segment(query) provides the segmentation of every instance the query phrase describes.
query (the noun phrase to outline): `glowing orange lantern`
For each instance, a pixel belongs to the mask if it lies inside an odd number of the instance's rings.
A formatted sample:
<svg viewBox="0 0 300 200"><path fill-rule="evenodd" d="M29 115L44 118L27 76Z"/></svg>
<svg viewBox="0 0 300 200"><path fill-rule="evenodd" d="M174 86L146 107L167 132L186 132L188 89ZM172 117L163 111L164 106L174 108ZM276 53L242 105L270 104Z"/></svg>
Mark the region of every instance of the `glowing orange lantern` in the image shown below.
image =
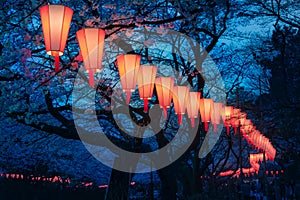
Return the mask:
<svg viewBox="0 0 300 200"><path fill-rule="evenodd" d="M212 107L211 117L211 121L214 126L214 130L216 133L217 128L217 124L220 124L221 115L223 111L223 104L218 102L213 102Z"/></svg>
<svg viewBox="0 0 300 200"><path fill-rule="evenodd" d="M188 96L188 100L186 106L187 104L187 110L188 116L191 120L191 126L194 127L194 122L195 124L194 118L196 118L198 117L199 107L200 92L189 92Z"/></svg>
<svg viewBox="0 0 300 200"><path fill-rule="evenodd" d="M241 132L246 136L248 136L248 135L251 131L253 129L253 125L251 121L252 120L246 119L241 123L243 123L241 128Z"/></svg>
<svg viewBox="0 0 300 200"><path fill-rule="evenodd" d="M184 86L174 86L173 91L173 100L175 113L178 115L178 123L181 124L182 124L182 115L185 114L186 108L186 104L188 99L189 89L188 87Z"/></svg>
<svg viewBox="0 0 300 200"><path fill-rule="evenodd" d="M122 54L117 57L117 62L119 74L123 91L126 92L126 103L129 104L130 102L131 92L135 91L136 87L137 79L140 66L140 62L141 58L139 55L133 54Z"/></svg>
<svg viewBox="0 0 300 200"><path fill-rule="evenodd" d="M201 98L203 99L199 99L199 105L201 117L202 122L204 123L205 131L208 131L208 122L212 121L211 120L211 115L213 100L211 99L205 98Z"/></svg>
<svg viewBox="0 0 300 200"><path fill-rule="evenodd" d="M139 94L141 99L144 100L144 112L148 112L148 99L151 99L153 94L154 85L157 69L157 67L155 66L140 66L138 76L137 83L138 81L138 88Z"/></svg>
<svg viewBox="0 0 300 200"><path fill-rule="evenodd" d="M240 116L239 119L241 127L244 126L247 115L246 113L242 112L240 112Z"/></svg>
<svg viewBox="0 0 300 200"><path fill-rule="evenodd" d="M158 101L160 106L163 110L165 120L167 117L167 108L169 108L171 104L173 87L174 85L174 78L168 77L160 77L155 79L155 84Z"/></svg>
<svg viewBox="0 0 300 200"><path fill-rule="evenodd" d="M239 121L241 109L234 108L232 113L231 120L231 124L234 129L234 133L238 132L237 131L238 126L240 125L240 121Z"/></svg>
<svg viewBox="0 0 300 200"><path fill-rule="evenodd" d="M255 162L254 155L255 154L250 154L249 157L250 163Z"/></svg>
<svg viewBox="0 0 300 200"><path fill-rule="evenodd" d="M94 87L94 73L101 69L102 65L103 50L104 46L105 31L101 29L97 28L85 28L76 32L76 36L79 44L81 53L83 58L84 65L89 74L89 80L90 86Z"/></svg>
<svg viewBox="0 0 300 200"><path fill-rule="evenodd" d="M233 107L231 106L225 106L222 114L222 117L225 128L226 126L227 134L229 134L230 127L231 123L230 122L233 110Z"/></svg>
<svg viewBox="0 0 300 200"><path fill-rule="evenodd" d="M59 56L63 55L67 39L71 21L73 13L72 9L68 7L60 5L45 5L40 8L40 12L42 24L42 27L47 54L54 56L55 60L55 71L58 72L59 70Z"/></svg>

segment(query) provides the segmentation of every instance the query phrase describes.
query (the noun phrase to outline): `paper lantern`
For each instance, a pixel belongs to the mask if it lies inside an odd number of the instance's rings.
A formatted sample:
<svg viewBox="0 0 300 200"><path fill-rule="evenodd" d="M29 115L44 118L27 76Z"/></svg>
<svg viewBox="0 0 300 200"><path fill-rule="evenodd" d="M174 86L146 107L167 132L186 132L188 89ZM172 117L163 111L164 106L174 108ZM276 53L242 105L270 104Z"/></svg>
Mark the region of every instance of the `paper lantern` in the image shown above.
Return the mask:
<svg viewBox="0 0 300 200"><path fill-rule="evenodd" d="M251 134L251 140L256 149L259 150L260 148L260 141L262 137L262 136L258 130L256 130L252 133L254 134Z"/></svg>
<svg viewBox="0 0 300 200"><path fill-rule="evenodd" d="M241 127L244 126L247 115L246 113L242 112L240 112L239 120L240 122Z"/></svg>
<svg viewBox="0 0 300 200"><path fill-rule="evenodd" d="M223 110L222 117L223 122L225 127L226 127L227 133L228 134L229 134L231 123L231 116L233 111L233 107L231 106L225 106Z"/></svg>
<svg viewBox="0 0 300 200"><path fill-rule="evenodd" d="M55 60L55 71L58 72L59 70L59 56L63 55L67 39L71 21L73 13L72 9L68 7L60 5L45 5L40 8L40 14L42 23L42 27L47 54L54 56Z"/></svg>
<svg viewBox="0 0 300 200"><path fill-rule="evenodd" d="M85 68L88 71L89 75L89 82L90 86L94 87L94 73L101 69L102 67L102 61L104 45L105 31L101 29L97 28L85 28L76 32L77 41L78 41L80 49L82 55Z"/></svg>
<svg viewBox="0 0 300 200"><path fill-rule="evenodd" d="M217 125L220 124L221 115L223 111L223 104L219 102L213 102L212 105L211 120L212 123L214 127L214 132L218 131L217 130Z"/></svg>
<svg viewBox="0 0 300 200"><path fill-rule="evenodd" d="M140 62L141 58L139 55L133 54L122 54L117 57L117 62L119 74L123 91L126 92L126 103L129 104L130 102L131 92L135 91L136 87L138 74L140 66Z"/></svg>
<svg viewBox="0 0 300 200"><path fill-rule="evenodd" d="M165 120L167 117L167 108L169 108L171 104L173 88L174 84L174 78L168 77L160 77L155 79L155 85L158 101L160 106L163 110Z"/></svg>
<svg viewBox="0 0 300 200"><path fill-rule="evenodd" d="M254 154L250 154L250 163L254 162L255 163L262 162L263 160L263 153L256 153Z"/></svg>
<svg viewBox="0 0 300 200"><path fill-rule="evenodd" d="M188 99L189 89L188 87L184 86L174 86L173 89L173 100L175 113L178 115L178 123L181 124L182 124L182 115L185 114L186 110L186 104Z"/></svg>
<svg viewBox="0 0 300 200"><path fill-rule="evenodd" d="M253 128L253 125L251 121L252 120L246 119L243 121L243 125L241 127L241 132L246 136L250 133Z"/></svg>
<svg viewBox="0 0 300 200"><path fill-rule="evenodd" d="M262 134L262 137L260 141L259 142L259 147L264 151L266 151L266 144L268 139L264 136Z"/></svg>
<svg viewBox="0 0 300 200"><path fill-rule="evenodd" d="M201 98L203 99L199 99L199 104L201 119L204 124L205 130L206 131L208 131L208 124L211 120L211 116L212 106L213 100L211 99L205 98Z"/></svg>
<svg viewBox="0 0 300 200"><path fill-rule="evenodd" d="M198 117L199 107L200 92L189 92L188 95L187 105L187 109L188 117L190 118L191 122L191 126L194 127L195 121L194 119Z"/></svg>
<svg viewBox="0 0 300 200"><path fill-rule="evenodd" d="M239 127L240 123L239 118L240 120L240 115L241 109L234 108L232 112L231 120L229 121L231 121L231 125L234 129L234 133L237 133L237 128Z"/></svg>
<svg viewBox="0 0 300 200"><path fill-rule="evenodd" d="M153 94L154 84L157 71L157 67L155 66L140 66L138 76L137 83L138 81L138 88L139 94L141 99L144 100L144 112L148 112L148 99L151 99Z"/></svg>
<svg viewBox="0 0 300 200"><path fill-rule="evenodd" d="M254 130L250 132L249 137L250 135L250 141L249 139L250 144L252 144L253 145L255 149L259 150L257 145L257 141L260 134L261 133L257 130Z"/></svg>

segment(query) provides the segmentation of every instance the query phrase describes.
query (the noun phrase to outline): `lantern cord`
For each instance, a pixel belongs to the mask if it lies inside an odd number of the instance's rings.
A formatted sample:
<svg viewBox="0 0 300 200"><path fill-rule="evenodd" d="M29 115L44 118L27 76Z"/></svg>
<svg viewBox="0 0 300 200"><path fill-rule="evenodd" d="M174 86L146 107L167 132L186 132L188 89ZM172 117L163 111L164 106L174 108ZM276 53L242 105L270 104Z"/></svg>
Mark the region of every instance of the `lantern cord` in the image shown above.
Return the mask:
<svg viewBox="0 0 300 200"><path fill-rule="evenodd" d="M178 124L181 125L182 123L182 114L178 114Z"/></svg>
<svg viewBox="0 0 300 200"><path fill-rule="evenodd" d="M238 127L234 126L234 131L235 135L237 132L237 128Z"/></svg>
<svg viewBox="0 0 300 200"><path fill-rule="evenodd" d="M55 66L55 72L59 72L60 64L59 55L56 55L54 56L55 60L55 64L54 62Z"/></svg>
<svg viewBox="0 0 300 200"><path fill-rule="evenodd" d="M208 122L204 122L204 125L205 131L208 131Z"/></svg>
<svg viewBox="0 0 300 200"><path fill-rule="evenodd" d="M94 71L93 70L89 70L89 83L91 87L94 87Z"/></svg>
<svg viewBox="0 0 300 200"><path fill-rule="evenodd" d="M168 108L164 107L163 108L164 119L167 119L167 109Z"/></svg>
<svg viewBox="0 0 300 200"><path fill-rule="evenodd" d="M194 127L195 125L195 120L193 116L191 119L191 126Z"/></svg>
<svg viewBox="0 0 300 200"><path fill-rule="evenodd" d="M217 124L214 124L214 132L217 132Z"/></svg>
<svg viewBox="0 0 300 200"><path fill-rule="evenodd" d="M148 111L148 100L146 97L144 100L144 113L147 113Z"/></svg>
<svg viewBox="0 0 300 200"><path fill-rule="evenodd" d="M131 94L130 90L127 90L126 93L126 104L129 104L130 102Z"/></svg>

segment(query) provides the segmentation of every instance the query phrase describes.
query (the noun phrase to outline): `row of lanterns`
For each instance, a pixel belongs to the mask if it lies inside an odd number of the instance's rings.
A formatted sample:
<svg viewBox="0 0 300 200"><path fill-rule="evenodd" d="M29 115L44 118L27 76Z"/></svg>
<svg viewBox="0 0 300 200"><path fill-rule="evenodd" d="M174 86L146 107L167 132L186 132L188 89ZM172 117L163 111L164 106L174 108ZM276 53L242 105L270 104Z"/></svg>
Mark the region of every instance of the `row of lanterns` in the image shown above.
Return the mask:
<svg viewBox="0 0 300 200"><path fill-rule="evenodd" d="M240 175L240 169L236 170L238 171L231 170L225 171L220 173L219 175L223 177L226 176L230 176L238 178ZM243 168L242 171L243 173L246 177L251 175L253 176L254 174L258 174L258 170L257 172L254 168L250 167L252 168ZM284 172L284 170L270 170L265 171L266 176L267 175L271 175L273 176L277 175L285 173ZM206 176L206 178L207 178L209 179L210 178Z"/></svg>
<svg viewBox="0 0 300 200"><path fill-rule="evenodd" d="M175 85L174 78L170 77L156 77L158 67L150 65L140 65L141 56L133 54L121 54L116 58L121 85L123 90L126 94L126 103L129 104L131 93L135 90L137 84L140 98L144 101L144 112L148 112L148 100L152 98L153 92L155 87L159 104L163 111L165 119L167 116L167 109L170 107L173 100L174 111L178 116L178 123L182 124L182 115L186 113L188 117L191 121L191 125L194 126L194 120L200 115L206 131L207 131L209 121L214 127L215 132L219 123L223 122L228 134L231 126L236 133L239 126L242 133L249 143L253 145L257 148L265 152L269 159L274 160L276 151L268 139L255 129L250 120L246 119L246 114L239 109L231 106L225 106L221 103L212 101L214 99L204 98L200 98L200 92L191 92L187 86L181 86ZM55 57L55 71L59 72L59 56L63 55L64 50L66 43L73 13L72 9L65 6L57 5L46 5L40 8L40 13L42 22L42 26L47 54L51 55ZM105 31L98 28L84 28L76 32L77 39L83 59L84 65L89 75L89 84L94 88L94 74L102 68L102 59L104 47Z"/></svg>
<svg viewBox="0 0 300 200"><path fill-rule="evenodd" d="M241 127L241 132L248 143L255 147L258 150L260 150L266 153L266 158L272 160L274 160L276 155L276 150L271 143L269 139L262 134L261 134L259 130L256 130L256 128L252 123L250 120L245 120L245 122L244 126Z"/></svg>
<svg viewBox="0 0 300 200"><path fill-rule="evenodd" d="M250 164L254 169L258 171L260 167L259 162L260 164L263 160L263 156L264 157L263 153L257 153L255 154L250 154L249 157ZM265 157L266 161L268 158L269 157Z"/></svg>
<svg viewBox="0 0 300 200"><path fill-rule="evenodd" d="M27 176L22 174L18 174L10 173L12 174L6 173L8 174L0 173L0 177L5 177L7 179L18 179L23 180L23 179L27 180L36 181L50 182L55 183L55 182L66 183L70 183L70 179L69 178L63 179L63 178L59 176L49 177L40 176L28 175Z"/></svg>
<svg viewBox="0 0 300 200"><path fill-rule="evenodd" d="M263 161L264 157L263 153L253 153L249 155L250 164L251 163L258 163Z"/></svg>
<svg viewBox="0 0 300 200"><path fill-rule="evenodd" d="M229 133L230 127L233 127L235 134L237 130L239 126L240 128L241 133L248 143L258 150L260 150L266 153L267 158L273 161L276 155L276 150L272 145L269 139L262 134L261 134L259 130L256 130L256 128L251 121L252 120L247 119L247 114L241 111L241 109L235 108L231 106L224 106L223 108L221 105L219 109L213 109L212 111L214 112L218 111L221 113L214 113L212 114L218 118L218 114L222 117L224 125L227 129L227 133ZM215 107L215 103L211 103L213 104L213 108ZM213 123L213 118L211 118L211 119Z"/></svg>
<svg viewBox="0 0 300 200"><path fill-rule="evenodd" d="M67 40L71 22L73 14L73 10L67 6L57 5L48 5L50 4L40 7L40 14L42 23L42 27L46 49L47 54L54 56L55 64L55 71L59 73L59 56L63 55ZM78 41L83 59L85 68L89 75L89 82L92 87L94 86L94 73L100 70L101 68L103 52L104 47L105 31L101 29L97 28L85 28L76 32L77 41Z"/></svg>
<svg viewBox="0 0 300 200"><path fill-rule="evenodd" d="M260 163L263 162L264 157L263 153L252 153L249 155L249 159L251 167L249 168L242 168L242 171L244 175L246 175L250 176L251 173L253 175L254 173L258 174L260 167ZM239 169L235 172L234 170L230 170L226 171L220 173L220 176L229 176L238 177L240 174L240 169ZM283 168L282 170L272 170L270 171L266 170L265 173L267 175L276 175L283 174L284 172ZM265 157L266 160L268 160L268 157Z"/></svg>
<svg viewBox="0 0 300 200"><path fill-rule="evenodd" d="M167 108L170 108L172 98L173 100L175 112L178 116L179 125L182 121L182 115L187 111L193 125L194 127L194 118L198 118L198 111L200 107L201 117L205 123L206 131L208 128L208 121L210 121L211 115L211 99L200 99L200 92L189 92L189 88L184 86L174 86L174 78L164 77L155 78L157 70L156 66L140 66L141 57L139 55L129 54L124 55L119 55L117 58L117 64L123 91L126 92L126 101L128 105L130 102L130 95L136 88L136 83L138 83L138 89L140 97L144 102L144 111L148 112L148 100L152 98L153 91L155 82L158 99L160 105L164 111L164 117L167 117ZM41 7L40 12L42 22L42 26L47 54L51 55L55 57L55 71L59 72L59 56L63 55L64 50L66 43L72 17L73 13L72 9L65 6L57 5L46 5ZM78 41L85 68L88 72L89 76L89 82L92 87L94 86L94 73L101 69L102 60L104 45L105 31L98 28L85 28L76 32L77 41ZM216 125L220 120L216 115L211 116Z"/></svg>
<svg viewBox="0 0 300 200"><path fill-rule="evenodd" d="M249 159L251 167L255 169L257 171L259 171L260 166L259 162L260 164L263 160L263 156L264 157L263 153L254 153L256 154L251 154L249 155ZM268 158L269 157L264 158L267 160Z"/></svg>
<svg viewBox="0 0 300 200"><path fill-rule="evenodd" d="M263 156L264 157L263 153L253 153L249 154L249 159L251 167L249 168L242 168L242 172L245 176L246 175L254 174L254 173L258 174L260 168L260 164L263 160ZM220 176L231 176L231 175L235 176L239 176L240 174L240 170L239 168L236 172L232 170L225 171L220 173ZM266 160L268 159L266 156Z"/></svg>
<svg viewBox="0 0 300 200"><path fill-rule="evenodd" d="M65 178L65 179L59 176L49 177L41 176L27 175L11 173L4 173L0 172L0 178L3 177L7 179L25 180L29 180L35 183L36 182L42 182L55 183L59 183L63 184L64 183L71 184L71 179L69 178ZM85 182L81 181L80 183L75 185L76 188L81 187L89 187L95 185L93 182ZM106 184L97 186L99 188L106 188L109 186ZM133 181L129 183L132 185L134 185L137 183Z"/></svg>

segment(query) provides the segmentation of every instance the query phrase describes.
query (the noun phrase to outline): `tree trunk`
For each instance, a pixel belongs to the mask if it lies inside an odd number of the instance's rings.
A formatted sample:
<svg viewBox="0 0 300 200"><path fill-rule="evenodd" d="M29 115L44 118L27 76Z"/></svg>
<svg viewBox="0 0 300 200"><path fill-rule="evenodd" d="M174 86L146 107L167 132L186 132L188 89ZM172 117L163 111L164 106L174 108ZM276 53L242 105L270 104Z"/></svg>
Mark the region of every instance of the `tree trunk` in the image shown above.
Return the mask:
<svg viewBox="0 0 300 200"><path fill-rule="evenodd" d="M131 178L130 173L119 171L115 169L114 170L115 166L112 170L110 177L109 184L107 190L105 199L108 200L125 200L129 199L129 189ZM120 165L122 161L121 160L120 158L116 158L114 164L114 166Z"/></svg>
<svg viewBox="0 0 300 200"><path fill-rule="evenodd" d="M161 194L162 200L171 200L176 199L177 187L176 171L175 168L176 162L162 169L158 170L158 174L160 178L161 182ZM162 130L157 134L156 135L159 148L161 148L168 143L167 139L164 137L163 132ZM159 153L164 154L166 158L168 153L166 152L162 152L162 151Z"/></svg>
<svg viewBox="0 0 300 200"><path fill-rule="evenodd" d="M201 174L199 169L200 167L200 159L198 157L198 152L200 152L196 149L195 148L193 167L193 182L192 186L193 184L192 190L193 194L198 194L203 192L202 189L202 179L201 181L200 176Z"/></svg>
<svg viewBox="0 0 300 200"><path fill-rule="evenodd" d="M158 171L158 174L160 178L161 182L161 194L162 200L175 200L177 199L176 195L177 191L176 171L172 169L174 168L173 165L171 165L169 166L164 168Z"/></svg>

